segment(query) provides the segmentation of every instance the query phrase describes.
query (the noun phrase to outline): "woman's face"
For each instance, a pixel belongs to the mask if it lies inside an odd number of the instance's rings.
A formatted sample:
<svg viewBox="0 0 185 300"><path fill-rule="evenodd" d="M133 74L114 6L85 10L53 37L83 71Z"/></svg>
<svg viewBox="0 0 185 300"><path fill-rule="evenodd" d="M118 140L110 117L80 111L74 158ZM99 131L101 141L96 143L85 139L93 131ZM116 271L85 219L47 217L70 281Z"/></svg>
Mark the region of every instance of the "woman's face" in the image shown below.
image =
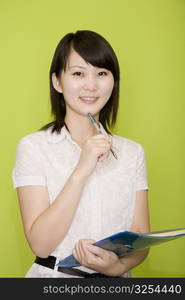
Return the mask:
<svg viewBox="0 0 185 300"><path fill-rule="evenodd" d="M87 115L88 111L95 115L98 114L110 98L114 85L114 79L112 73L108 70L103 68L95 67L84 60L76 51L72 50L70 54L67 62L66 71L62 71L61 76L58 80L58 84L61 88L60 92L63 93L66 105L66 113L73 112L83 115Z"/></svg>

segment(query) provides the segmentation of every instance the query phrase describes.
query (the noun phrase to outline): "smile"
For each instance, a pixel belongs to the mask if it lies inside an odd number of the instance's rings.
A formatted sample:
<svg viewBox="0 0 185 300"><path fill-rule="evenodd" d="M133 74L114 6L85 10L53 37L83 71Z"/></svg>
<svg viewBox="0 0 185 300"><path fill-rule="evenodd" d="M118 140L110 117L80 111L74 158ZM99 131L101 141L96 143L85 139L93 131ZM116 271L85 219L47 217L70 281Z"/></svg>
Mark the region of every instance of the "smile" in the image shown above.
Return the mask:
<svg viewBox="0 0 185 300"><path fill-rule="evenodd" d="M93 97L83 96L85 97L80 97L80 99L84 102L88 104L92 104L96 102L97 101L99 97Z"/></svg>

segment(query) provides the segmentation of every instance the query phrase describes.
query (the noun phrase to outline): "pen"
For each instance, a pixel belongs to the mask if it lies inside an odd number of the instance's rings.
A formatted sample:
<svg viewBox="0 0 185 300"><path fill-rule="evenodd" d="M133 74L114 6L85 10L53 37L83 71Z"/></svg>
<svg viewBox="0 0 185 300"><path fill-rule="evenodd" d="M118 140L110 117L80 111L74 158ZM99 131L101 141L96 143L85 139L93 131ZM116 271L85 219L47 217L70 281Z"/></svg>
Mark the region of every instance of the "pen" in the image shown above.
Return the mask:
<svg viewBox="0 0 185 300"><path fill-rule="evenodd" d="M98 132L101 133L101 131L100 127L99 127L97 122L91 113L90 112L87 114L90 121L95 127ZM117 155L115 153L112 149L112 147L110 150L114 157L117 159Z"/></svg>

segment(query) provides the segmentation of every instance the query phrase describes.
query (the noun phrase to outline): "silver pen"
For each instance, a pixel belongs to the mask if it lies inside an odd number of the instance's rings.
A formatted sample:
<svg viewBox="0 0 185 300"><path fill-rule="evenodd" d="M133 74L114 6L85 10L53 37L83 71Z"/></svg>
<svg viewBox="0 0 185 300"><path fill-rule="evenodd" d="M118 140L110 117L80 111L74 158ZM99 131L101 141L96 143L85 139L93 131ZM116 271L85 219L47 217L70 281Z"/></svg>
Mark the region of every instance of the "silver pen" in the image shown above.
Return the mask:
<svg viewBox="0 0 185 300"><path fill-rule="evenodd" d="M101 131L100 127L99 127L97 122L91 113L89 112L87 115L90 121L95 127L97 131L97 132L101 133ZM114 157L117 159L117 155L115 153L112 149L112 147L110 150Z"/></svg>

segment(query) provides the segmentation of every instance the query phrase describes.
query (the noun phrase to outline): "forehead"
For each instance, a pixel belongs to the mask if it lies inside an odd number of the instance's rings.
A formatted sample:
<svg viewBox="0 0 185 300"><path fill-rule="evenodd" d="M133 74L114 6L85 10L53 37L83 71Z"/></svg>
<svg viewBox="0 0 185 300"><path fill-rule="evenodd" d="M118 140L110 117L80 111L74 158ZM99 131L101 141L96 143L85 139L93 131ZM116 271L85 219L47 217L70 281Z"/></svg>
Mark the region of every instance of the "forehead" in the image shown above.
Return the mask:
<svg viewBox="0 0 185 300"><path fill-rule="evenodd" d="M70 52L67 62L67 68L71 68L73 66L82 66L86 67L91 64L89 64L74 50L72 49Z"/></svg>

